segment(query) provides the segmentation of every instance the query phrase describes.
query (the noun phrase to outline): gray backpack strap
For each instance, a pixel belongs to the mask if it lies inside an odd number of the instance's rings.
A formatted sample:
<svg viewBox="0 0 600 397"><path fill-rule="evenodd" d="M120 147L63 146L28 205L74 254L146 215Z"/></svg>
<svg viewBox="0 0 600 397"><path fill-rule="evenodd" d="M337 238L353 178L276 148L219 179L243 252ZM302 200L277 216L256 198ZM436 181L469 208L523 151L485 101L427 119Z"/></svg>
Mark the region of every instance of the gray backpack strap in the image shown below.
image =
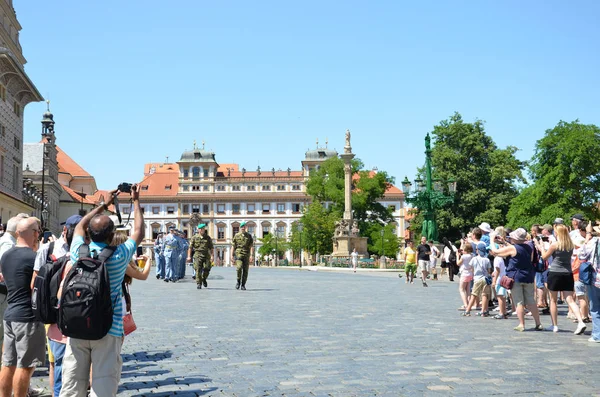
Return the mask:
<svg viewBox="0 0 600 397"><path fill-rule="evenodd" d="M78 252L79 254L79 258L90 258L90 253L89 246L86 244L82 244L79 248Z"/></svg>
<svg viewBox="0 0 600 397"><path fill-rule="evenodd" d="M98 257L98 260L103 263L105 263L114 253L116 249L116 247L112 246L108 246L104 248L103 248Z"/></svg>

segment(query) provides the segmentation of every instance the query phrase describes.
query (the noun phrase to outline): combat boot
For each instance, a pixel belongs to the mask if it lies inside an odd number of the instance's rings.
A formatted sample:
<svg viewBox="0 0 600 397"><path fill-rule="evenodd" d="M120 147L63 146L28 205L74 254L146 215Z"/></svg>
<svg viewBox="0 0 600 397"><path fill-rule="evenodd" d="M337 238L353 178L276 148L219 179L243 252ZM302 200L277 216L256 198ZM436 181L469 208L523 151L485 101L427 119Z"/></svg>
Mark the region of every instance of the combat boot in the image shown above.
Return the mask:
<svg viewBox="0 0 600 397"><path fill-rule="evenodd" d="M246 289L245 285L243 285L240 287L242 288L240 289L245 291Z"/></svg>
<svg viewBox="0 0 600 397"><path fill-rule="evenodd" d="M197 289L202 289L202 284L197 284Z"/></svg>
<svg viewBox="0 0 600 397"><path fill-rule="evenodd" d="M202 283L204 287L207 287L207 283L206 279L203 279Z"/></svg>
<svg viewBox="0 0 600 397"><path fill-rule="evenodd" d="M240 281L238 280L236 284L236 288L235 286L236 289L240 289L240 285L241 285Z"/></svg>

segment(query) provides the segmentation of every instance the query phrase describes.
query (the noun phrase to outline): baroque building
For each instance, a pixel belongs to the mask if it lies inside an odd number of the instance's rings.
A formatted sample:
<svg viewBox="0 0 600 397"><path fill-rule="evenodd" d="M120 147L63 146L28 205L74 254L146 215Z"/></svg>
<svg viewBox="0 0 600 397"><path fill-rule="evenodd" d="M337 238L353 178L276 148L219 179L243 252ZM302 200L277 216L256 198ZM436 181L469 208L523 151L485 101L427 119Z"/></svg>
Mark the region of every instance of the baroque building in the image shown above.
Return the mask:
<svg viewBox="0 0 600 397"><path fill-rule="evenodd" d="M23 185L22 171L23 167L23 111L27 104L44 100L24 70L26 60L23 55L21 46L19 42L19 32L22 28L17 18L11 0L0 0L0 222L6 223L9 218L21 212L38 215L36 211L41 211L41 195L32 195Z"/></svg>
<svg viewBox="0 0 600 397"><path fill-rule="evenodd" d="M159 232L165 232L172 226L183 231L188 237L193 234L192 215L208 225L208 232L213 239L215 247L215 259L219 264L230 265L231 249L231 239L239 231L240 222L247 222L248 232L255 237L255 248L261 247L258 239L272 233L284 239L290 235L292 224L301 218L303 207L312 200L306 193L306 184L310 171L319 167L320 163L339 154L334 150L320 147L306 152L300 170L264 170L259 167L251 171L234 164L218 164L214 153L194 146L193 150L185 151L176 163L151 163L145 165L140 194L140 200L146 224L146 245L151 244ZM404 195L398 188L390 185L381 203L392 209L396 227L396 235L403 238L405 234L404 221ZM124 224L128 218L133 223L132 205L121 195L120 209ZM287 259L291 260L291 253L287 253Z"/></svg>

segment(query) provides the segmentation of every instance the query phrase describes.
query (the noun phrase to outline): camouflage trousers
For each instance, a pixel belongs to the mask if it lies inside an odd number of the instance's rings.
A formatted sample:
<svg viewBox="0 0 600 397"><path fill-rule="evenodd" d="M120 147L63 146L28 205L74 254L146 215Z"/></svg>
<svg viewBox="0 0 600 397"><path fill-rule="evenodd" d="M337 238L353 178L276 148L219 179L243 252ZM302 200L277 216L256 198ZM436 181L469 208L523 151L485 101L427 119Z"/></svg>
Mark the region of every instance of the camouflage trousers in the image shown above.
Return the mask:
<svg viewBox="0 0 600 397"><path fill-rule="evenodd" d="M194 261L194 268L196 272L196 280L197 284L202 284L202 282L208 278L211 269L210 256L194 256L193 263Z"/></svg>
<svg viewBox="0 0 600 397"><path fill-rule="evenodd" d="M248 278L249 264L249 257L245 256L239 256L241 257L237 257L235 263L236 263L237 277L237 281L242 283L241 284L241 285L245 285Z"/></svg>

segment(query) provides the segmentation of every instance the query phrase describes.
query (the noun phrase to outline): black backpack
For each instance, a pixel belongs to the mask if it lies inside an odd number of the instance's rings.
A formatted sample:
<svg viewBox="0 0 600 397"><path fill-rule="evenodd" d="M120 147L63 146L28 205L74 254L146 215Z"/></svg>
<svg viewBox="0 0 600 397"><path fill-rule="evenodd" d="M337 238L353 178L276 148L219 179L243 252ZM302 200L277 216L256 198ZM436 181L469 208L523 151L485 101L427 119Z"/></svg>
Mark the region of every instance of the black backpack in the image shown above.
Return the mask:
<svg viewBox="0 0 600 397"><path fill-rule="evenodd" d="M65 278L59 308L58 325L63 335L74 338L88 340L98 340L104 337L112 327L113 315L113 304L110 293L110 281L105 263L115 251L115 247L105 247L95 259L90 256L89 246L84 244L79 249L79 259L73 266Z"/></svg>
<svg viewBox="0 0 600 397"><path fill-rule="evenodd" d="M58 322L58 302L57 295L65 266L69 259L68 254L56 260L51 254L53 252L54 242L51 242L49 248L46 263L40 268L34 281L31 300L33 312L37 321L47 324L52 324Z"/></svg>

